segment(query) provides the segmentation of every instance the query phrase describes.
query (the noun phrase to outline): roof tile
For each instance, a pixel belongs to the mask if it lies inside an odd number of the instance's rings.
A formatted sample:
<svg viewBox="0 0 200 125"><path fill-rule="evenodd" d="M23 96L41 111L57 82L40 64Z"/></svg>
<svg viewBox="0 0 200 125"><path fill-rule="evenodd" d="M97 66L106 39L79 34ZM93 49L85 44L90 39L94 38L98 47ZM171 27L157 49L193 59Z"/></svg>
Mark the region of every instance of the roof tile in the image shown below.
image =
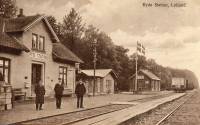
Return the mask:
<svg viewBox="0 0 200 125"><path fill-rule="evenodd" d="M71 51L66 47L62 44L58 42L59 43L53 43L53 55L60 59L74 62L82 63L84 62Z"/></svg>
<svg viewBox="0 0 200 125"><path fill-rule="evenodd" d="M6 25L5 30L6 32L10 32L23 31L26 26L33 22L41 16L42 15L33 15L35 16L30 16L22 17L7 19L6 21Z"/></svg>
<svg viewBox="0 0 200 125"><path fill-rule="evenodd" d="M11 36L4 32L5 21L4 19L0 19L0 46L6 47L19 50L29 51L29 50L26 46L21 43L15 38Z"/></svg>
<svg viewBox="0 0 200 125"><path fill-rule="evenodd" d="M159 78L154 74L148 70L139 70L142 72L147 75L150 79L156 80L160 80L160 78Z"/></svg>
<svg viewBox="0 0 200 125"><path fill-rule="evenodd" d="M6 47L14 49L16 49L28 52L29 50L26 46L17 41L14 37L11 37L4 33L0 33L0 46Z"/></svg>
<svg viewBox="0 0 200 125"><path fill-rule="evenodd" d="M151 79L156 80L160 80L160 78L159 78L154 74L148 70L142 69L137 72L142 72L143 73L148 77ZM132 76L128 78L131 79L136 76L134 75L136 74L132 75Z"/></svg>
<svg viewBox="0 0 200 125"><path fill-rule="evenodd" d="M117 75L111 70L113 69L96 69L95 72L96 72L95 75L97 77L102 77L103 78L104 77L111 72L113 72L116 78L117 78ZM88 76L93 76L94 74L94 70L93 69L89 69L87 70L82 70L81 72L87 75Z"/></svg>

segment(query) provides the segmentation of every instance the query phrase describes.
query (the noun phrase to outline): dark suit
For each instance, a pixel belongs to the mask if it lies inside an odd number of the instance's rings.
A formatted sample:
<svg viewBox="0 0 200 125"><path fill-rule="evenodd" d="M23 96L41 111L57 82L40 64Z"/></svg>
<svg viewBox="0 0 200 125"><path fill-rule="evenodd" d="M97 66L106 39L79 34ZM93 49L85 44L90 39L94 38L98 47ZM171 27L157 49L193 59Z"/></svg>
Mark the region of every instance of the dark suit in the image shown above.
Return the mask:
<svg viewBox="0 0 200 125"><path fill-rule="evenodd" d="M57 108L61 108L61 104L63 93L64 88L63 85L58 84L60 83L57 83L54 88L56 101L56 106Z"/></svg>
<svg viewBox="0 0 200 125"><path fill-rule="evenodd" d="M81 84L79 82L76 86L75 91L75 93L77 97L77 108L83 108L83 97L86 91L86 89L84 85L85 84Z"/></svg>
<svg viewBox="0 0 200 125"><path fill-rule="evenodd" d="M36 85L35 88L36 99L35 100L36 105L36 109L37 111L39 107L40 111L42 108L42 104L44 104L44 101L45 89L43 85L39 86L41 85Z"/></svg>

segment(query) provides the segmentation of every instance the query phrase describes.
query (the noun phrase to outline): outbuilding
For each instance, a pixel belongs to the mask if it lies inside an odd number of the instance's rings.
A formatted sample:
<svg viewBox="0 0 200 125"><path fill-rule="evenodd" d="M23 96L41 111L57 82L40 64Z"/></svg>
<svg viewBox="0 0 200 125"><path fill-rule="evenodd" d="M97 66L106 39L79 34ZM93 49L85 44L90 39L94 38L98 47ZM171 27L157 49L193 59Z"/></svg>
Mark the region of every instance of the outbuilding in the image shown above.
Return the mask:
<svg viewBox="0 0 200 125"><path fill-rule="evenodd" d="M96 69L95 72L95 76L96 80L95 85L94 87L94 70L92 69L88 69L90 70L81 70L82 77L83 77L86 82L85 87L86 85L86 91L88 95L93 95L94 92L96 94L94 95L107 94L113 94L117 88L117 76L113 70L111 69Z"/></svg>
<svg viewBox="0 0 200 125"><path fill-rule="evenodd" d="M137 76L137 86L135 83L136 81L135 76L136 76L135 74L133 75L129 78L130 84L130 91L160 91L160 78L159 78L154 74L148 70L142 70L144 69L140 70L139 69Z"/></svg>
<svg viewBox="0 0 200 125"><path fill-rule="evenodd" d="M4 81L12 85L12 88L19 88L26 93L26 96L31 97L35 97L34 88L36 84L38 84L39 80L42 80L45 87L47 96L53 96L54 92L53 90L54 86L58 81L58 78L61 78L64 84L65 88L65 93L73 93L75 86L75 65L84 62L80 59L72 52L62 44L53 30L49 23L47 19L44 15L35 15L33 16L24 16L15 18L7 19L0 19L0 75L2 75Z"/></svg>

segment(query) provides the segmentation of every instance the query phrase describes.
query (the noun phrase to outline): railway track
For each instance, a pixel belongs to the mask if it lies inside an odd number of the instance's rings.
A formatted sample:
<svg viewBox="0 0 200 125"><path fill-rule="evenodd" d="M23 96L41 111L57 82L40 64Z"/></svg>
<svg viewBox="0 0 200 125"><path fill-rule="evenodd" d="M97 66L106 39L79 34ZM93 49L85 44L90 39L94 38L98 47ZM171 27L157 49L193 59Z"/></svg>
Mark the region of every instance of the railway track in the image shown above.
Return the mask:
<svg viewBox="0 0 200 125"><path fill-rule="evenodd" d="M180 98L165 104L163 104L158 107L157 108L145 113L128 120L128 121L121 123L121 125L153 125L165 125L166 120L171 116L178 110L190 99L195 95L196 95L196 92L191 92L193 93L189 93L184 96ZM166 124L169 125L175 125L173 124ZM180 125L182 125L181 123Z"/></svg>
<svg viewBox="0 0 200 125"><path fill-rule="evenodd" d="M190 94L188 99L187 97L183 102L178 105L170 112L155 125L163 125L165 121L177 111L191 98L196 94L196 92L194 93L191 95Z"/></svg>
<svg viewBox="0 0 200 125"><path fill-rule="evenodd" d="M66 125L70 124L84 120L88 119L102 115L117 111L133 106L132 104L108 104L110 105L106 105L98 107L87 109L82 110L78 111L61 114L57 115L40 118L30 120L19 122L10 125ZM164 94L166 95L161 95L157 96L149 97L141 99L133 100L129 102L133 102L136 101L141 103L144 102L150 101L156 99L162 98L173 95L171 94Z"/></svg>
<svg viewBox="0 0 200 125"><path fill-rule="evenodd" d="M199 104L200 106L200 93L199 91L197 92L190 97L189 99L184 102L171 113L169 113L169 114L166 118L161 121L160 122L158 125L199 125L200 123L200 119L199 121L200 116L200 112L199 114L200 109Z"/></svg>

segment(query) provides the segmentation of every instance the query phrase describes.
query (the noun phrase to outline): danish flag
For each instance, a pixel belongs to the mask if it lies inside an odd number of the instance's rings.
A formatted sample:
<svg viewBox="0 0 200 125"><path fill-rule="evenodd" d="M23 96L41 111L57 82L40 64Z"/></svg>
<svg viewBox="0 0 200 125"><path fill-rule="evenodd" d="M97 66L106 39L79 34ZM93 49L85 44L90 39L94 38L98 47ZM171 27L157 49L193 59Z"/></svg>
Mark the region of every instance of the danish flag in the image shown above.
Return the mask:
<svg viewBox="0 0 200 125"><path fill-rule="evenodd" d="M145 54L145 48L141 43L137 42L137 50L138 52L143 54L144 56Z"/></svg>

